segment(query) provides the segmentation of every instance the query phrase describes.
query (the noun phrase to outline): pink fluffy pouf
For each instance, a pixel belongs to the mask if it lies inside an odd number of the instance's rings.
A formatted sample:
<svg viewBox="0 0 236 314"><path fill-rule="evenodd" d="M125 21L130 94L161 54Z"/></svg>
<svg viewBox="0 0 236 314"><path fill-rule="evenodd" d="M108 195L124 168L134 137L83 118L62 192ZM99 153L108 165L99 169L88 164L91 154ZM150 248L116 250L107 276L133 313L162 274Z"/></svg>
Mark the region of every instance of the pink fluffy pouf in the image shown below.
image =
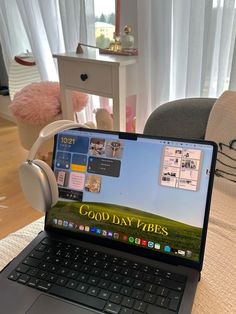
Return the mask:
<svg viewBox="0 0 236 314"><path fill-rule="evenodd" d="M23 89L16 93L14 98L10 105L10 110L11 108L13 114L19 121L31 124L41 124L49 122L57 116L61 114L61 110L60 89L59 83L53 82L43 81L45 82L32 83L24 87ZM72 91L72 98L73 108L74 112L78 112L85 108L88 102L88 95L77 91Z"/></svg>

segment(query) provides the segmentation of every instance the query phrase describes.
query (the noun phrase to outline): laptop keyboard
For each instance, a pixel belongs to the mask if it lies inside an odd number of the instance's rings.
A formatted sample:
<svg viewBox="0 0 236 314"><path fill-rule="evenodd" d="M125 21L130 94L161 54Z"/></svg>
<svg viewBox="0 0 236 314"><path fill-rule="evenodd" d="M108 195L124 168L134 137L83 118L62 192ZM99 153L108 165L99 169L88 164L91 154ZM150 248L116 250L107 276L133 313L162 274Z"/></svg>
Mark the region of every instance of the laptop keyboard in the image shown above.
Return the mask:
<svg viewBox="0 0 236 314"><path fill-rule="evenodd" d="M180 305L187 277L161 269L132 261L101 252L45 238L17 267L8 278L19 283L35 288L48 293L95 309L105 313L116 314L138 314L142 313L153 314L169 314L177 313Z"/></svg>

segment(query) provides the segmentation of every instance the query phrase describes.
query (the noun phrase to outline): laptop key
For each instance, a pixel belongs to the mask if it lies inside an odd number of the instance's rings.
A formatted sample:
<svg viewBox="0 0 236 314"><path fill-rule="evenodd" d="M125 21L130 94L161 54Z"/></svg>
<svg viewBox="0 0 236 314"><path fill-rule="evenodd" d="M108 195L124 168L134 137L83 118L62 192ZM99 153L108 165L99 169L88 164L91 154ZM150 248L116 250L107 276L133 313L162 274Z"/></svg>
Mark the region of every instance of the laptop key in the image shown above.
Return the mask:
<svg viewBox="0 0 236 314"><path fill-rule="evenodd" d="M120 310L121 306L110 302L108 302L105 307L104 311L107 313L114 314L118 314Z"/></svg>
<svg viewBox="0 0 236 314"><path fill-rule="evenodd" d="M158 296L156 304L160 306L161 307L167 308L169 301L169 299L159 296Z"/></svg>
<svg viewBox="0 0 236 314"><path fill-rule="evenodd" d="M97 296L100 290L99 288L95 287L90 287L87 292L89 295L93 296Z"/></svg>
<svg viewBox="0 0 236 314"><path fill-rule="evenodd" d="M88 283L93 285L97 285L99 281L99 278L98 277L90 276L89 275Z"/></svg>
<svg viewBox="0 0 236 314"><path fill-rule="evenodd" d="M88 265L83 265L80 269L80 271L87 273L91 273L90 272L91 267Z"/></svg>
<svg viewBox="0 0 236 314"><path fill-rule="evenodd" d="M53 273L57 271L59 269L54 265L50 265L48 270L51 272L53 272Z"/></svg>
<svg viewBox="0 0 236 314"><path fill-rule="evenodd" d="M132 277L135 279L140 280L142 280L143 275L144 274L138 271L134 270L132 273Z"/></svg>
<svg viewBox="0 0 236 314"><path fill-rule="evenodd" d="M150 293L155 293L157 289L157 286L150 283L149 283L145 285L145 289L144 290Z"/></svg>
<svg viewBox="0 0 236 314"><path fill-rule="evenodd" d="M159 276L158 275L155 279L155 284L163 286L166 286L167 288L167 280Z"/></svg>
<svg viewBox="0 0 236 314"><path fill-rule="evenodd" d="M34 288L37 287L38 283L39 285L40 280L36 278L32 278L34 277L30 278L30 279L27 283L27 285Z"/></svg>
<svg viewBox="0 0 236 314"><path fill-rule="evenodd" d="M132 289L129 287L123 286L120 291L121 294L125 296L130 296L132 292Z"/></svg>
<svg viewBox="0 0 236 314"><path fill-rule="evenodd" d="M168 308L171 310L176 311L177 311L179 306L180 300L172 299L171 300Z"/></svg>
<svg viewBox="0 0 236 314"><path fill-rule="evenodd" d="M124 278L123 280L123 284L128 286L132 286L133 282L134 281L130 278Z"/></svg>
<svg viewBox="0 0 236 314"><path fill-rule="evenodd" d="M110 279L112 277L112 273L107 271L104 271L101 273L101 277L105 279Z"/></svg>
<svg viewBox="0 0 236 314"><path fill-rule="evenodd" d="M111 256L109 261L112 263L116 264L119 263L120 259L118 257L112 256Z"/></svg>
<svg viewBox="0 0 236 314"><path fill-rule="evenodd" d="M101 270L97 268L92 268L90 272L91 275L100 276Z"/></svg>
<svg viewBox="0 0 236 314"><path fill-rule="evenodd" d="M141 271L145 273L151 273L149 274L153 273L153 269L154 271L153 267L146 265L141 265L140 270Z"/></svg>
<svg viewBox="0 0 236 314"><path fill-rule="evenodd" d="M48 274L48 276L46 278L47 281L50 282L55 282L56 281L58 277L54 274Z"/></svg>
<svg viewBox="0 0 236 314"><path fill-rule="evenodd" d="M36 267L40 264L40 260L29 257L27 257L23 262L23 264L34 267Z"/></svg>
<svg viewBox="0 0 236 314"><path fill-rule="evenodd" d="M45 291L49 291L50 287L51 289L52 284L45 281L41 281L43 280L39 281L38 286L37 284L37 289L47 292Z"/></svg>
<svg viewBox="0 0 236 314"><path fill-rule="evenodd" d="M126 307L127 308L132 308L135 300L129 297L124 297L122 302L122 306Z"/></svg>
<svg viewBox="0 0 236 314"><path fill-rule="evenodd" d="M26 273L30 276L36 276L39 270L35 268L30 268L28 272Z"/></svg>
<svg viewBox="0 0 236 314"><path fill-rule="evenodd" d="M68 280L66 278L60 277L59 277L56 282L57 284L61 286L65 286Z"/></svg>
<svg viewBox="0 0 236 314"><path fill-rule="evenodd" d="M53 245L53 243L57 243L51 239L47 237L45 237L41 242L41 244L46 245Z"/></svg>
<svg viewBox="0 0 236 314"><path fill-rule="evenodd" d="M134 289L136 290L133 290L132 297L139 300L142 300L144 296L144 291L138 290Z"/></svg>
<svg viewBox="0 0 236 314"><path fill-rule="evenodd" d="M135 309L133 310L136 310L140 312L145 312L147 305L146 303L142 301L138 301L136 300L133 308Z"/></svg>
<svg viewBox="0 0 236 314"><path fill-rule="evenodd" d="M104 300L85 294L63 287L57 285L53 285L49 291L49 293L50 293L59 297L61 297L77 303L84 304L82 305L88 306L94 308L98 310L103 310L105 306L106 302Z"/></svg>
<svg viewBox="0 0 236 314"><path fill-rule="evenodd" d="M63 267L62 267L58 270L57 274L63 276L67 276L68 271L69 270Z"/></svg>
<svg viewBox="0 0 236 314"><path fill-rule="evenodd" d="M8 278L9 279L15 281L21 276L21 273L19 273L15 271L13 273L12 272Z"/></svg>
<svg viewBox="0 0 236 314"><path fill-rule="evenodd" d="M183 292L184 288L184 284L179 282L169 280L167 281L166 281L164 286L173 290L180 291L178 292Z"/></svg>
<svg viewBox="0 0 236 314"><path fill-rule="evenodd" d="M111 284L109 288L110 291L115 292L119 292L121 286L119 284L115 283L111 283Z"/></svg>
<svg viewBox="0 0 236 314"><path fill-rule="evenodd" d="M164 287L160 287L160 285L157 290L156 294L164 297L168 297L167 296L170 290Z"/></svg>
<svg viewBox="0 0 236 314"><path fill-rule="evenodd" d="M101 290L98 296L100 298L104 300L108 300L111 294L111 292L106 290Z"/></svg>
<svg viewBox="0 0 236 314"><path fill-rule="evenodd" d="M79 272L75 271L70 271L67 273L67 277L73 279L77 278L77 277L79 274Z"/></svg>
<svg viewBox="0 0 236 314"><path fill-rule="evenodd" d="M143 276L143 280L149 282L153 282L153 275L145 273Z"/></svg>
<svg viewBox="0 0 236 314"><path fill-rule="evenodd" d="M83 292L81 293L86 293L87 289L88 290L89 287L90 286L84 283L80 283L76 289L78 291Z"/></svg>
<svg viewBox="0 0 236 314"><path fill-rule="evenodd" d="M120 273L125 276L130 276L132 274L132 270L128 268L122 267L124 268L122 268Z"/></svg>
<svg viewBox="0 0 236 314"><path fill-rule="evenodd" d="M135 262L131 263L130 262L130 267L135 270L138 270L139 269L141 265Z"/></svg>
<svg viewBox="0 0 236 314"><path fill-rule="evenodd" d="M123 277L117 274L114 274L111 279L112 281L117 282L121 282L123 278Z"/></svg>
<svg viewBox="0 0 236 314"><path fill-rule="evenodd" d="M26 282L29 281L30 278L31 277L25 274L22 274L17 281L20 283L24 284L28 283Z"/></svg>
<svg viewBox="0 0 236 314"><path fill-rule="evenodd" d="M83 282L87 282L88 276L87 274L82 273L81 272L77 278L78 281Z"/></svg>
<svg viewBox="0 0 236 314"><path fill-rule="evenodd" d="M120 304L122 300L122 296L119 294L112 293L112 295L111 295L109 300L114 303L116 304Z"/></svg>
<svg viewBox="0 0 236 314"><path fill-rule="evenodd" d="M111 272L116 274L119 273L120 273L121 269L121 267L117 265L112 265L112 267L110 269Z"/></svg>
<svg viewBox="0 0 236 314"><path fill-rule="evenodd" d="M110 287L110 282L106 280L102 279L102 281L101 279L98 285L99 287L104 289L108 289L109 285Z"/></svg>
<svg viewBox="0 0 236 314"><path fill-rule="evenodd" d="M170 272L165 272L164 274L164 278L168 279L172 279L173 278L173 274Z"/></svg>
<svg viewBox="0 0 236 314"><path fill-rule="evenodd" d="M43 262L43 264L42 262L39 266L40 269L44 270L48 270L50 264L48 263Z"/></svg>
<svg viewBox="0 0 236 314"><path fill-rule="evenodd" d="M30 267L22 264L20 265L16 268L16 272L25 273L27 273L29 271Z"/></svg>
<svg viewBox="0 0 236 314"><path fill-rule="evenodd" d="M133 285L133 287L139 289L143 289L144 285L145 284L141 281L135 281Z"/></svg>
<svg viewBox="0 0 236 314"><path fill-rule="evenodd" d="M37 252L38 251L44 252L46 248L46 245L40 244L36 247Z"/></svg>
<svg viewBox="0 0 236 314"><path fill-rule="evenodd" d="M69 281L66 285L66 287L72 289L76 289L77 285L78 287L78 282L77 282L74 280L69 280Z"/></svg>
<svg viewBox="0 0 236 314"><path fill-rule="evenodd" d="M30 255L30 257L38 259L42 259L44 255L44 252L39 252L41 251L34 250Z"/></svg>
<svg viewBox="0 0 236 314"><path fill-rule="evenodd" d="M151 303L149 304L154 304L156 300L156 296L153 294L149 293L145 293L144 300L146 302Z"/></svg>
<svg viewBox="0 0 236 314"><path fill-rule="evenodd" d="M110 259L110 255L106 253L101 253L100 255L100 259L104 261L108 261Z"/></svg>
<svg viewBox="0 0 236 314"><path fill-rule="evenodd" d="M168 297L171 299L180 300L182 295L182 293L175 291L170 291Z"/></svg>
<svg viewBox="0 0 236 314"><path fill-rule="evenodd" d="M42 270L40 270L37 274L37 278L41 279L45 279L47 277L48 273Z"/></svg>

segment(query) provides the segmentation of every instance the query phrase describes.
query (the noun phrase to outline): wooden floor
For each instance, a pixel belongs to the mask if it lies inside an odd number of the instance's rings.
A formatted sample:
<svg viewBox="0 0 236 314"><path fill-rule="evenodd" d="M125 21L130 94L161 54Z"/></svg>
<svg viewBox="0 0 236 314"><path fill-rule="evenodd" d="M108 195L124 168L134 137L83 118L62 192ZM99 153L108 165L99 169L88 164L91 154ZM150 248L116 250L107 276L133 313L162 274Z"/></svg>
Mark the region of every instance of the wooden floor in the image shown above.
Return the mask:
<svg viewBox="0 0 236 314"><path fill-rule="evenodd" d="M5 120L0 117L0 239L12 232L17 230L42 216L42 213L31 208L25 199L20 186L18 174L18 166L25 160L27 153L22 147L19 140L17 126L9 121Z"/></svg>

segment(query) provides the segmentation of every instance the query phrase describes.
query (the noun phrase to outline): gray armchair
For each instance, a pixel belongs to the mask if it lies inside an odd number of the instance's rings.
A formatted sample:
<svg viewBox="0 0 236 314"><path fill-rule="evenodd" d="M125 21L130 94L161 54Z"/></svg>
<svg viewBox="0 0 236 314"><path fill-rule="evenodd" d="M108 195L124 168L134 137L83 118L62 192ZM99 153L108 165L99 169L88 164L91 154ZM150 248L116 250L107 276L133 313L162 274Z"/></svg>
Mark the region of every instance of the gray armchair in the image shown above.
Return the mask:
<svg viewBox="0 0 236 314"><path fill-rule="evenodd" d="M186 98L168 102L162 105L155 109L149 117L145 125L144 130L144 134L170 137L190 139L204 139L207 124L209 115L212 108L217 98Z"/></svg>

